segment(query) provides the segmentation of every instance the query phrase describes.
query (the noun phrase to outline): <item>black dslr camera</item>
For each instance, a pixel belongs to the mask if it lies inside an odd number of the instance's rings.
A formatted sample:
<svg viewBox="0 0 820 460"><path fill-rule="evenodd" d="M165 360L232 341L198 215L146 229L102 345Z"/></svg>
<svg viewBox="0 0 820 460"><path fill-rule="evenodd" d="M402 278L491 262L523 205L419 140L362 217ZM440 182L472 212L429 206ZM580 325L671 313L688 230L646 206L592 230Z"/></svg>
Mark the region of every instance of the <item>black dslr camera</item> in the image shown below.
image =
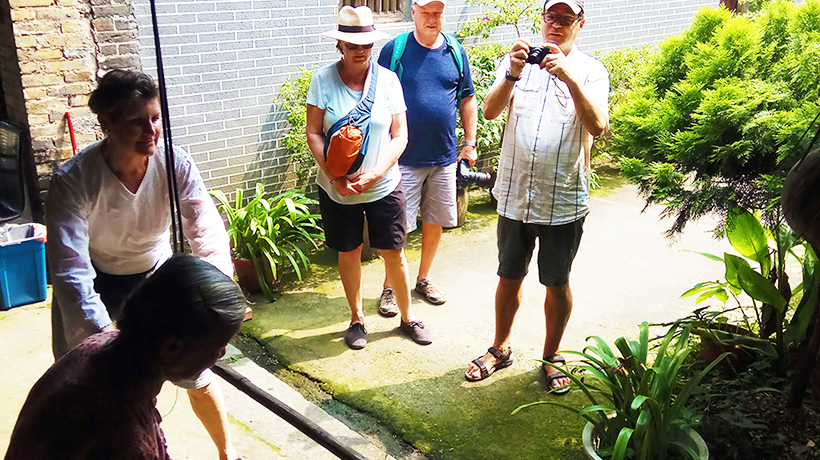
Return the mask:
<svg viewBox="0 0 820 460"><path fill-rule="evenodd" d="M546 55L551 53L551 49L549 48L537 46L532 46L529 51L527 61L528 64L540 65L542 61Z"/></svg>
<svg viewBox="0 0 820 460"><path fill-rule="evenodd" d="M475 185L484 188L489 188L492 184L492 175L488 173L472 171L470 169L469 163L467 159L462 159L458 164L456 173L457 187L458 189L464 188L470 185Z"/></svg>

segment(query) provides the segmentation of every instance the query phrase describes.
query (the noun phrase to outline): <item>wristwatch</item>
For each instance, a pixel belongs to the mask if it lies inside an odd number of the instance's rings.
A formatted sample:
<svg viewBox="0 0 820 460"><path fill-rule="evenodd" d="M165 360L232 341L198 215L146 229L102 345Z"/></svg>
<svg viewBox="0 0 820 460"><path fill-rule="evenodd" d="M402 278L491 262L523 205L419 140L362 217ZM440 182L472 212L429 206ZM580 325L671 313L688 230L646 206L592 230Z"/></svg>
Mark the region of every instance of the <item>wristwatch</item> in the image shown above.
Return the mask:
<svg viewBox="0 0 820 460"><path fill-rule="evenodd" d="M476 146L476 142L474 141L464 141L463 144L465 146L470 146L474 147Z"/></svg>
<svg viewBox="0 0 820 460"><path fill-rule="evenodd" d="M520 76L516 77L513 77L509 72L509 70L507 70L505 75L505 79L511 81L516 82L520 80L521 78Z"/></svg>

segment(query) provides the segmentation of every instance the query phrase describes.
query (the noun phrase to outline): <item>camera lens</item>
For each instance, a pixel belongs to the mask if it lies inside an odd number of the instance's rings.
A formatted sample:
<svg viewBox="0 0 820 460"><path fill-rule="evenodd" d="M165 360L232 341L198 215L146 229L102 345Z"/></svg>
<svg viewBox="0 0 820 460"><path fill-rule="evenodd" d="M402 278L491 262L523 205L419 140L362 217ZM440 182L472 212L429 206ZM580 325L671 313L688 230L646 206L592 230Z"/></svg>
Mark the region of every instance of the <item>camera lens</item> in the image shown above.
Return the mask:
<svg viewBox="0 0 820 460"><path fill-rule="evenodd" d="M540 65L543 59L546 55L551 53L550 48L537 46L530 48L527 60L527 63L536 65Z"/></svg>
<svg viewBox="0 0 820 460"><path fill-rule="evenodd" d="M492 176L488 173L472 171L470 169L469 163L466 159L462 159L458 164L457 173L457 188L463 188L470 185L474 185L479 187L488 188L492 186Z"/></svg>

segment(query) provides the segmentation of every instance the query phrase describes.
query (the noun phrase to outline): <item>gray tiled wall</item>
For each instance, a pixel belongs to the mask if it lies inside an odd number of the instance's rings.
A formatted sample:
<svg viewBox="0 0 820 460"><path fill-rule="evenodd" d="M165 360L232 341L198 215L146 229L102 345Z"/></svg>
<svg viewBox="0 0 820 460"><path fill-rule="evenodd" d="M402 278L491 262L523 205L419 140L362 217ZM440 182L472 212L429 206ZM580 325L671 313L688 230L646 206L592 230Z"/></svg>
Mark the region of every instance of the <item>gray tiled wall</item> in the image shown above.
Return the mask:
<svg viewBox="0 0 820 460"><path fill-rule="evenodd" d="M274 99L284 81L300 74L302 67L323 66L339 58L332 41L319 35L335 25L338 0L156 0L163 64L167 82L173 140L191 153L201 170L207 185L231 192L237 187L252 189L256 182L263 181L271 192L296 186L293 170L281 140L288 126ZM718 0L678 2L654 0L586 0L586 25L579 35L578 44L587 51L609 51L621 47L655 43L686 28L695 12L700 6L717 6ZM156 75L151 17L147 0L135 0L134 6L139 23L143 69ZM445 31L454 33L459 24L481 13L479 7L469 6L462 0L451 0L448 4ZM412 29L412 22L379 24L380 29L392 35ZM516 36L511 26L499 30L492 38L510 44ZM377 57L379 49L374 47L373 55Z"/></svg>

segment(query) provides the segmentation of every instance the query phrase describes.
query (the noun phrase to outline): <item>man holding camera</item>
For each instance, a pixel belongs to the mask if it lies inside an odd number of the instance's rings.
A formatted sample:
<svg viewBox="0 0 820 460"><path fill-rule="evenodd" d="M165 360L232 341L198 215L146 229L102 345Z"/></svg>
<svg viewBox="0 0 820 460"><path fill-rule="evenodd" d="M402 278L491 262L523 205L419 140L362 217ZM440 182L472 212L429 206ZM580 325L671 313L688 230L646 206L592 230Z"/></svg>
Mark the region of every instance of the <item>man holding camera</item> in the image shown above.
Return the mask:
<svg viewBox="0 0 820 460"><path fill-rule="evenodd" d="M408 144L399 161L406 198L407 232L411 232L417 228L417 214L420 208L422 221L422 252L415 289L427 302L436 305L445 303L445 296L428 278L442 234L442 227L454 227L456 223L456 176L457 162L464 158L472 166L477 159L476 148L477 105L466 52L453 38L441 34L446 0L414 0L411 11L415 27L413 32L401 35L383 46L378 62L381 66L392 69L399 75L407 107ZM398 311L392 289L385 280L384 290L380 298L379 313L384 316L394 316ZM456 136L457 112L460 112L464 131L464 147L457 153Z"/></svg>
<svg viewBox="0 0 820 460"><path fill-rule="evenodd" d="M570 268L580 243L584 219L589 210L589 166L593 137L603 133L608 123L609 74L601 63L575 47L575 38L585 24L583 0L547 0L543 7L541 29L543 42L539 48L522 39L517 41L497 69L495 82L484 101L484 118L493 119L507 109L508 116L493 195L498 199L499 280L495 299L496 325L494 343L487 353L472 362L465 373L466 380L473 381L482 380L496 371L513 363L510 341L511 328L522 298L522 286L537 239L539 243L538 264L540 282L547 287L544 305L546 320L546 337L543 350L544 364L542 368L548 389L557 394L567 393L571 381L550 363L563 363L564 359L557 353L572 307L572 296L569 284Z"/></svg>

